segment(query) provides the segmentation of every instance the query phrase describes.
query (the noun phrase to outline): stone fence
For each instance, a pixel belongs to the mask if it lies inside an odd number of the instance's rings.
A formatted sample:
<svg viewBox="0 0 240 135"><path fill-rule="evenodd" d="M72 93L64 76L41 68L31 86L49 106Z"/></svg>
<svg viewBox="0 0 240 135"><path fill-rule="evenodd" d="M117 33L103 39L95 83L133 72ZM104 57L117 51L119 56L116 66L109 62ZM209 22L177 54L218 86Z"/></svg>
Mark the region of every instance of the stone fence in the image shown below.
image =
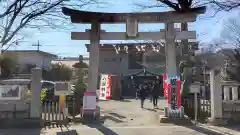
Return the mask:
<svg viewBox="0 0 240 135"><path fill-rule="evenodd" d="M239 83L232 81L225 81L221 80L221 76L219 72L217 71L212 70L210 74L210 80L211 100L211 115L210 122L215 125L224 125L236 123L240 122L240 88L239 90L240 83Z"/></svg>
<svg viewBox="0 0 240 135"><path fill-rule="evenodd" d="M240 95L239 89L240 83L235 82L223 81L225 82L221 82L222 87L223 91L222 95L222 100L223 118L230 120L233 122L237 122L240 121Z"/></svg>
<svg viewBox="0 0 240 135"><path fill-rule="evenodd" d="M27 79L17 79L1 80L0 83L1 87L0 92L0 128L5 128L17 126L17 127L25 125L26 126L40 126L41 124L41 102L40 98L41 90L41 69L39 68L34 68L33 70L32 68L31 80ZM27 90L26 86L31 83L31 95L30 100L27 100Z"/></svg>

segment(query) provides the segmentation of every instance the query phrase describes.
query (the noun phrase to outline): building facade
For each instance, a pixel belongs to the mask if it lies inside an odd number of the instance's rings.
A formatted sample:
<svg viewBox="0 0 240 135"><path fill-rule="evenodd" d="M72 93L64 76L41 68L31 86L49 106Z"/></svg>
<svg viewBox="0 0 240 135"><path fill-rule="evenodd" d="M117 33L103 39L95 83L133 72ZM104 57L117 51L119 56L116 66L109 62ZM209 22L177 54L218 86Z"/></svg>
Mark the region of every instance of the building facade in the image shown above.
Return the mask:
<svg viewBox="0 0 240 135"><path fill-rule="evenodd" d="M103 44L100 46L99 65L99 74L108 74L119 77L121 81L121 95L124 97L133 97L136 93L136 89L132 87L134 84L151 82L154 80L158 79L162 80L162 77L158 77L165 73L166 68L165 63L165 50L164 43L127 43L123 44ZM180 61L181 48L180 43L176 42L177 65ZM154 74L147 74L139 73L142 71L148 71ZM196 42L190 42L191 46L196 46ZM131 76L135 76L133 81ZM90 45L86 45L87 49Z"/></svg>
<svg viewBox="0 0 240 135"><path fill-rule="evenodd" d="M31 72L31 68L33 67L48 68L51 66L51 62L52 60L57 58L57 55L52 54L47 52L35 50L9 50L5 52L8 55L12 56L16 58L17 66L18 64L18 69L20 73L27 73Z"/></svg>
<svg viewBox="0 0 240 135"><path fill-rule="evenodd" d="M156 73L165 73L165 46L160 43L126 43L124 44L102 44L100 48L99 65L99 73L126 76L139 72L145 69L146 70ZM177 41L176 44L177 64L179 63L180 59L181 50L180 45ZM189 42L195 47L196 43L197 42ZM88 48L89 44L85 46Z"/></svg>

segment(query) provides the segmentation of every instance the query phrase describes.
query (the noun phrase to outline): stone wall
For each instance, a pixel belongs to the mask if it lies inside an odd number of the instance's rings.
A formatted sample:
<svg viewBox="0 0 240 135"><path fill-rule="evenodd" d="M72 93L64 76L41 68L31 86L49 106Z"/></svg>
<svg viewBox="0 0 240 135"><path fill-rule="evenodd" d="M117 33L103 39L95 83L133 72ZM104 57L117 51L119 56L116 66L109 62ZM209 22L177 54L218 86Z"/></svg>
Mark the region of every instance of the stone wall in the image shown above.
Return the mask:
<svg viewBox="0 0 240 135"><path fill-rule="evenodd" d="M0 101L0 119L13 118L29 118L30 103L29 102L21 101L23 100L18 100L16 101Z"/></svg>
<svg viewBox="0 0 240 135"><path fill-rule="evenodd" d="M41 108L41 102L40 98L41 90L41 76L42 76L40 68L34 68L33 70L32 68L31 80L28 79L26 80L22 79L4 80L0 81L0 85L27 85L31 81L31 95L30 99L26 99L25 96L27 95L23 94L19 94L21 96L19 100L10 99L4 98L6 99L0 99L0 129L3 128L7 128L34 127L40 127L42 126L41 113L42 115ZM27 92L25 91L23 90L23 92Z"/></svg>
<svg viewBox="0 0 240 135"><path fill-rule="evenodd" d="M239 123L240 121L240 94L239 96L240 91L239 87L240 85L239 83L231 81L225 81L221 80L221 76L219 71L213 70L210 72L211 98L211 115L210 122L215 125L226 125L230 124Z"/></svg>
<svg viewBox="0 0 240 135"><path fill-rule="evenodd" d="M226 82L221 82L223 91L222 101L223 100L222 104L223 118L229 120L227 121L236 122L240 122L240 97L239 92L240 94L239 88L240 84L236 82L232 82L228 81L229 82L224 81Z"/></svg>

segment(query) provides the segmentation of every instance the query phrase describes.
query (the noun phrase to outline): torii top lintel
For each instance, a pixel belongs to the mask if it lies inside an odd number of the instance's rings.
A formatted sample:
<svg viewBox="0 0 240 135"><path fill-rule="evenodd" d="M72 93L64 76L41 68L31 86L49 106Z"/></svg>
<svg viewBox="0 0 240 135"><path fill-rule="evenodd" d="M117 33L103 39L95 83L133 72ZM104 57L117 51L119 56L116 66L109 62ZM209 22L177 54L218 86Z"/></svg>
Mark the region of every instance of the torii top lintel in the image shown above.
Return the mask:
<svg viewBox="0 0 240 135"><path fill-rule="evenodd" d="M189 11L185 12L170 11L168 12L148 12L128 13L113 13L93 12L85 11L70 9L71 8L62 7L62 12L66 15L71 17L71 22L74 23L92 23L93 21L97 21L100 23L110 24L117 23L126 23L126 21L129 17L133 18L139 22L142 23L163 23L172 22L177 23L188 22L192 22L196 21L196 16L199 14L203 14L205 11L205 7L194 8Z"/></svg>

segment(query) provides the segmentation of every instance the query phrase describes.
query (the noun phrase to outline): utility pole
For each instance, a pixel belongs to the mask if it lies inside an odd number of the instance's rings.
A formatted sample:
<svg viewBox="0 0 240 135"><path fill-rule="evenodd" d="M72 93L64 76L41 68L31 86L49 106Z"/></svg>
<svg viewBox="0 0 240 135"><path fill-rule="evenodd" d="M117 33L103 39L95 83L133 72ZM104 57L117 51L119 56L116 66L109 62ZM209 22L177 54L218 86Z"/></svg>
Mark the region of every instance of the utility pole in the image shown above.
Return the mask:
<svg viewBox="0 0 240 135"><path fill-rule="evenodd" d="M40 51L40 46L41 46L39 42L39 39L37 44L33 44L32 46L37 46L37 51Z"/></svg>

